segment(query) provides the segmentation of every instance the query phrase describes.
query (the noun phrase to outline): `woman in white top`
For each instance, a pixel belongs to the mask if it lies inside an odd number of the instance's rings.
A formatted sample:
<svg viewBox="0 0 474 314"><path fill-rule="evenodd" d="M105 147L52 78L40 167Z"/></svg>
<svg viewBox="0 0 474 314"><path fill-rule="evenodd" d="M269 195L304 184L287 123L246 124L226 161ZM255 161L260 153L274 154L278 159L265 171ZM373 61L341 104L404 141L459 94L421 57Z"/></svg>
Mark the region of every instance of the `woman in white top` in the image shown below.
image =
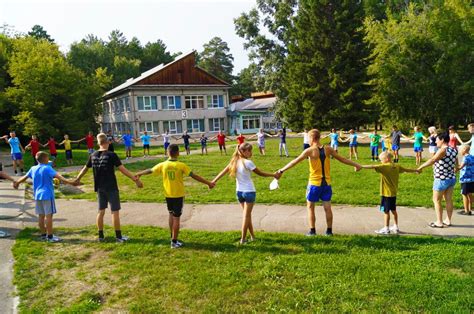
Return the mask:
<svg viewBox="0 0 474 314"><path fill-rule="evenodd" d="M256 190L253 182L251 178L251 173L253 172L262 177L273 177L278 179L282 174L276 173L270 173L264 172L257 168L254 163L250 159L252 156L252 145L248 143L243 143L237 147L229 163L212 181L214 184L227 173L231 176L236 178L236 194L243 211L243 215L242 230L240 244L246 243L247 231L249 232L251 241L255 239L252 222L251 214L256 198Z"/></svg>
<svg viewBox="0 0 474 314"><path fill-rule="evenodd" d="M265 155L265 138L266 134L264 133L263 129L259 129L259 131L254 135L248 138L250 139L257 138L257 145L259 149L259 151L261 155Z"/></svg>

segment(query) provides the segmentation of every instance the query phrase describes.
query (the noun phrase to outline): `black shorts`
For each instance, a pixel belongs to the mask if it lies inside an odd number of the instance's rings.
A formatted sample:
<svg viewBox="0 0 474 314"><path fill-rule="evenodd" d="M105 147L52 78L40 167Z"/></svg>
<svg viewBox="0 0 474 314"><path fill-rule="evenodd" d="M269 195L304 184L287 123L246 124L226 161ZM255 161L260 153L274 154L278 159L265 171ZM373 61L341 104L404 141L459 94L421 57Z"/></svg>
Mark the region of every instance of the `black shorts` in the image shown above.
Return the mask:
<svg viewBox="0 0 474 314"><path fill-rule="evenodd" d="M225 149L226 149L225 144L219 144L219 148L220 150Z"/></svg>
<svg viewBox="0 0 474 314"><path fill-rule="evenodd" d="M390 197L382 196L381 198L380 211L387 213L390 211L396 211L396 197Z"/></svg>
<svg viewBox="0 0 474 314"><path fill-rule="evenodd" d="M105 191L99 190L98 192L97 190L98 202L98 209L101 210L108 208L108 204L110 204L111 211L117 211L121 209L120 202L119 191Z"/></svg>
<svg viewBox="0 0 474 314"><path fill-rule="evenodd" d="M182 214L182 210L184 201L184 197L181 197L177 198L166 198L167 206L169 213L175 217L180 217Z"/></svg>
<svg viewBox="0 0 474 314"><path fill-rule="evenodd" d="M108 151L114 152L114 148L113 144L110 143L108 149Z"/></svg>
<svg viewBox="0 0 474 314"><path fill-rule="evenodd" d="M150 147L150 145L148 144L144 144L143 147L143 149L149 149Z"/></svg>
<svg viewBox="0 0 474 314"><path fill-rule="evenodd" d="M186 150L189 149L190 145L189 143L184 143L184 146Z"/></svg>
<svg viewBox="0 0 474 314"><path fill-rule="evenodd" d="M467 195L471 193L474 193L474 182L470 182L466 183L461 183L461 194L463 195Z"/></svg>
<svg viewBox="0 0 474 314"><path fill-rule="evenodd" d="M66 159L69 160L73 159L72 150L67 150L65 151Z"/></svg>

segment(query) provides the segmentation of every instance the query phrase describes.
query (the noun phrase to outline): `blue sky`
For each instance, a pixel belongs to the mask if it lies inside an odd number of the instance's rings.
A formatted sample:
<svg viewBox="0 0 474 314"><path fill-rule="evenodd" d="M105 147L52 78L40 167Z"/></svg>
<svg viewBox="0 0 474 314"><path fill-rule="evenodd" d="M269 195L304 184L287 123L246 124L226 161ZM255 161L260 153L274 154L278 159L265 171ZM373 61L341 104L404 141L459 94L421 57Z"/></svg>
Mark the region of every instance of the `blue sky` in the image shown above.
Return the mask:
<svg viewBox="0 0 474 314"><path fill-rule="evenodd" d="M12 0L0 0L0 23L13 26L16 31L28 32L34 24L42 25L60 46L62 51L67 51L70 44L83 38L88 34L93 34L106 40L109 33L115 29L120 29L129 40L135 35L144 44L149 41L163 40L170 52L186 52L192 50L202 51L202 45L217 35L227 42L234 57L234 74L249 64L247 53L243 48L243 40L235 34L233 19L237 17L243 12L247 12L256 5L254 0L154 0L84 0L80 1L74 0L53 1L49 0L38 1Z"/></svg>

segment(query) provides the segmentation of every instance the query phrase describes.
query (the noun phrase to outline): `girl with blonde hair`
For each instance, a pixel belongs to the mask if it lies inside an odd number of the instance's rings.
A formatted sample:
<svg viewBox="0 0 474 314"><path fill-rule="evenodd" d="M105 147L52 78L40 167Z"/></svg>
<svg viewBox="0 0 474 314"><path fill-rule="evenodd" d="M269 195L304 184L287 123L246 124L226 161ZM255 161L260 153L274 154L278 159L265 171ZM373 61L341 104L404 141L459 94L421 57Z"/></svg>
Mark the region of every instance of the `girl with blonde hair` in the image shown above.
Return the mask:
<svg viewBox="0 0 474 314"><path fill-rule="evenodd" d="M251 215L256 199L256 190L251 177L252 172L253 172L262 177L270 177L279 178L281 174L275 173L270 173L264 172L257 168L255 164L250 159L252 156L252 145L249 143L242 143L244 144L238 145L229 163L212 181L214 184L227 173L236 179L236 195L243 211L243 217L240 244L243 244L247 242L247 231L249 232L251 241L255 239Z"/></svg>

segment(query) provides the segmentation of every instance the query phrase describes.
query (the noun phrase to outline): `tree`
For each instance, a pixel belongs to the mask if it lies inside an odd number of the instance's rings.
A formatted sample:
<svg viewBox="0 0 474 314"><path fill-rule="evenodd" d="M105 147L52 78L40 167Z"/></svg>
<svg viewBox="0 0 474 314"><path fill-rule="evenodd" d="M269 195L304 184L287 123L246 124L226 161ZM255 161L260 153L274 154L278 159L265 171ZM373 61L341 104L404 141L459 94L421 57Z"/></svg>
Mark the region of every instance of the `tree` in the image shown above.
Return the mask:
<svg viewBox="0 0 474 314"><path fill-rule="evenodd" d="M263 86L264 86L263 82L259 81L260 77L256 64L251 64L246 68L242 69L235 78L230 91L231 95L240 95L246 98L250 97L251 93L256 91L260 91L264 90Z"/></svg>
<svg viewBox="0 0 474 314"><path fill-rule="evenodd" d="M52 43L55 40L51 38L51 37L43 27L39 25L34 25L31 30L32 31L28 32L28 36L35 37L33 38L39 39L43 39L48 41Z"/></svg>
<svg viewBox="0 0 474 314"><path fill-rule="evenodd" d="M141 71L143 72L148 70L158 65L168 63L174 60L176 56L167 51L167 47L162 40L159 39L155 42L148 42L143 48L143 52L141 61Z"/></svg>
<svg viewBox="0 0 474 314"><path fill-rule="evenodd" d="M232 84L233 78L232 72L233 70L233 61L234 59L231 53L227 43L218 37L214 37L207 43L203 45L204 49L198 56L197 61L198 66L224 81Z"/></svg>
<svg viewBox="0 0 474 314"><path fill-rule="evenodd" d="M468 1L446 1L424 6L422 10L411 5L406 13L399 19L390 16L384 21L365 20L366 41L373 46L371 63L368 69L373 78L370 82L374 92L368 103L379 105L384 119L404 123L411 122L415 124L428 125L434 124L445 127L450 124L465 123L473 119L474 80L469 70L474 68L474 60L472 50L474 43L473 11Z"/></svg>

